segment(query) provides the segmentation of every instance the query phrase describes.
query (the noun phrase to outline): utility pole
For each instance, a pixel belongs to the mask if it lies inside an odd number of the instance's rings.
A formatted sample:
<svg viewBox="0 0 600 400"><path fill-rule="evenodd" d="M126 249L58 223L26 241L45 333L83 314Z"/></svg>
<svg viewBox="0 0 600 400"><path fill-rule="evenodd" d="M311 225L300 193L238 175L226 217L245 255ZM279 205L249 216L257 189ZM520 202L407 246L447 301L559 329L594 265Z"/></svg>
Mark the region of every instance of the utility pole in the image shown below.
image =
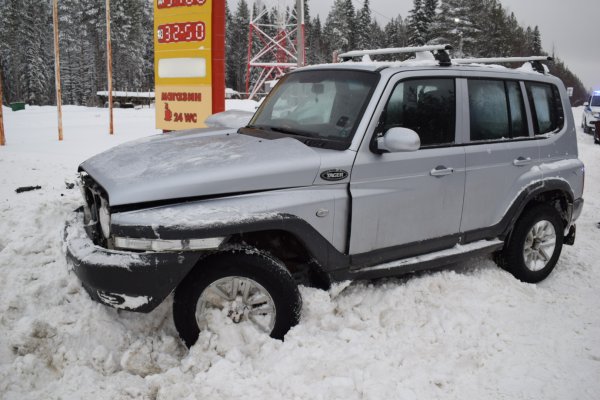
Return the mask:
<svg viewBox="0 0 600 400"><path fill-rule="evenodd" d="M59 33L58 24L58 0L53 0L53 14L54 36L55 67L55 79L56 97L58 120L58 140L61 141L63 140L62 111L62 92L61 88L60 67Z"/></svg>
<svg viewBox="0 0 600 400"><path fill-rule="evenodd" d="M2 71L0 67L0 146L5 146L6 144L3 122L3 109L2 82Z"/></svg>
<svg viewBox="0 0 600 400"><path fill-rule="evenodd" d="M297 0L297 39L297 62L299 68L305 65L305 21L304 4L304 0Z"/></svg>
<svg viewBox="0 0 600 400"><path fill-rule="evenodd" d="M110 0L106 0L106 18L107 40L107 68L108 90L109 116L109 134L112 135L114 134L113 125L113 99L112 92L113 94L112 77L112 50L111 41L110 18Z"/></svg>
<svg viewBox="0 0 600 400"><path fill-rule="evenodd" d="M461 29L459 29L459 23L463 22L458 18L454 18L454 21L456 25L456 32L458 33L459 39L459 46L458 51L457 58L461 58L464 57L463 50L463 33Z"/></svg>

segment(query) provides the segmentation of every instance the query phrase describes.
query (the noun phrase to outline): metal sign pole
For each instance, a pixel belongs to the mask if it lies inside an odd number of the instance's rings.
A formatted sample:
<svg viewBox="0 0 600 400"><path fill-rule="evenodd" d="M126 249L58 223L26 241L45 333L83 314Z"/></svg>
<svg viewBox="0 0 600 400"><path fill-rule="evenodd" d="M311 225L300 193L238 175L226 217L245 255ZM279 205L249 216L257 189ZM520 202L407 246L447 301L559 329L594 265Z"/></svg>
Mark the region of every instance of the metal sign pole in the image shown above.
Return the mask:
<svg viewBox="0 0 600 400"><path fill-rule="evenodd" d="M54 37L55 66L55 77L56 97L58 120L58 140L61 141L63 140L62 111L62 92L61 88L60 67L59 33L58 26L58 0L53 0L53 15Z"/></svg>
<svg viewBox="0 0 600 400"><path fill-rule="evenodd" d="M113 97L112 74L112 49L111 42L110 19L110 0L106 0L106 16L107 44L107 68L108 90L109 116L109 134L112 135L114 134L113 125Z"/></svg>

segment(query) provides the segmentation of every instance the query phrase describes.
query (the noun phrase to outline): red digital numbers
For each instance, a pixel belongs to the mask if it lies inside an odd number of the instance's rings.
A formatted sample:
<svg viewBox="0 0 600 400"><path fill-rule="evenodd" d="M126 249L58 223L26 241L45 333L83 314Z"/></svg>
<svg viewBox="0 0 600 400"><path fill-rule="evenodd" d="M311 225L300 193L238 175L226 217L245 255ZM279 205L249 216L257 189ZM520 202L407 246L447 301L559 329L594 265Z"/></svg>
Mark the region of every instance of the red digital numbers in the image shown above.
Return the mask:
<svg viewBox="0 0 600 400"><path fill-rule="evenodd" d="M205 38L205 23L200 21L196 22L190 22L166 24L158 26L157 32L158 42L161 43L167 43L188 42L203 41Z"/></svg>
<svg viewBox="0 0 600 400"><path fill-rule="evenodd" d="M197 6L205 4L206 0L157 0L157 5L159 9L168 8L182 7L189 6Z"/></svg>

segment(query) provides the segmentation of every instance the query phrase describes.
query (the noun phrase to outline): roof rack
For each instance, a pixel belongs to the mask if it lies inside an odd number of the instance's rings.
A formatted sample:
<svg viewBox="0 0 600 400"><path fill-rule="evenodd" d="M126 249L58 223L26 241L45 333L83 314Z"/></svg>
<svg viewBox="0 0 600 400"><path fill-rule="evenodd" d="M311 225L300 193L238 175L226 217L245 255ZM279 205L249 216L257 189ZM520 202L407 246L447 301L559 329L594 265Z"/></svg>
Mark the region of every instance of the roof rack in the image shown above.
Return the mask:
<svg viewBox="0 0 600 400"><path fill-rule="evenodd" d="M456 64L498 64L505 63L526 62L530 62L532 66L535 71L541 73L545 73L544 68L541 61L553 61L553 57L547 56L532 56L528 57L510 57L488 58L477 58L455 59L451 60Z"/></svg>
<svg viewBox="0 0 600 400"><path fill-rule="evenodd" d="M439 61L440 66L450 66L451 64L449 54L445 51L452 50L452 46L447 44L442 45L431 45L414 47L390 48L366 50L356 50L343 53L338 56L342 61L348 61L356 57L375 55L400 54L405 53L416 53L417 58L419 53L438 51L434 58Z"/></svg>

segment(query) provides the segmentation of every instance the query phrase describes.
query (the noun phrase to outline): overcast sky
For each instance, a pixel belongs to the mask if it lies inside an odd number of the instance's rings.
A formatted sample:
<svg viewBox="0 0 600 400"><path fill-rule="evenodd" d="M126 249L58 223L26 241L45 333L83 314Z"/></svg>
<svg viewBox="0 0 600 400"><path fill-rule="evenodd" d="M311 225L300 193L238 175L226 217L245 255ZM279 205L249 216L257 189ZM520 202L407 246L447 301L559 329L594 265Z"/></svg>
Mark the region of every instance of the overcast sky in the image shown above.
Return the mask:
<svg viewBox="0 0 600 400"><path fill-rule="evenodd" d="M551 53L554 46L555 53L582 81L586 88L600 89L600 0L500 0L504 7L514 12L517 19L523 26L532 26L538 25L541 32L544 50ZM385 25L390 18L399 14L406 17L413 4L413 0L370 0L373 15L381 25ZM308 0L312 17L318 13L321 17L323 22L333 4L333 0ZM267 4L293 4L296 0L262 0ZM229 0L232 11L236 9L237 0ZM357 8L362 6L363 0L353 0Z"/></svg>

